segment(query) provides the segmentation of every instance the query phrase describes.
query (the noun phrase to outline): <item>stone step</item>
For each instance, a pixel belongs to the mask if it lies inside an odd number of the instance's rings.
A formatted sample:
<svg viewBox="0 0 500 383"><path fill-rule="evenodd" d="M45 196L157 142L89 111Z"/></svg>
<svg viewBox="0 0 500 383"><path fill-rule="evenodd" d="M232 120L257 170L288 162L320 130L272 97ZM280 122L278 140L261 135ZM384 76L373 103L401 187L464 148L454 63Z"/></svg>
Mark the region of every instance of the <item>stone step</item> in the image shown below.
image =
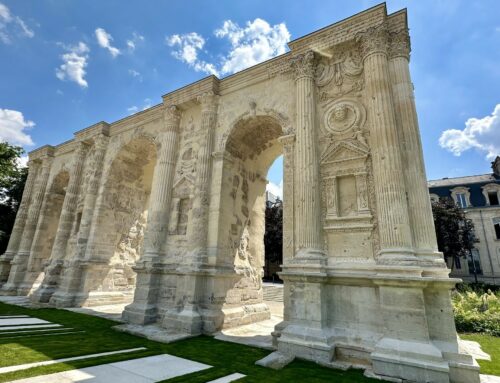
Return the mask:
<svg viewBox="0 0 500 383"><path fill-rule="evenodd" d="M283 289L282 285L274 285L264 284L263 287L263 297L264 301L283 302Z"/></svg>

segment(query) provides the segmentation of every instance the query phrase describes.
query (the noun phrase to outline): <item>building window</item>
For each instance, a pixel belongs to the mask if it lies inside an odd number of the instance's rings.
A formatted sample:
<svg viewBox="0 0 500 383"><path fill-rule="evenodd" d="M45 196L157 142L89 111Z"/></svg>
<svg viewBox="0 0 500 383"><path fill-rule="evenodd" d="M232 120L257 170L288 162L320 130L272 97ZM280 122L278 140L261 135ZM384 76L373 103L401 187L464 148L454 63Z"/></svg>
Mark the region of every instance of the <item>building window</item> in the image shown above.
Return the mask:
<svg viewBox="0 0 500 383"><path fill-rule="evenodd" d="M459 186L451 190L451 195L457 205L461 208L465 208L470 207L472 206L470 202L470 193L469 189L465 187Z"/></svg>
<svg viewBox="0 0 500 383"><path fill-rule="evenodd" d="M465 193L457 193L456 196L456 203L462 208L466 208L467 206L467 202Z"/></svg>
<svg viewBox="0 0 500 383"><path fill-rule="evenodd" d="M488 192L488 197L490 206L491 205L499 205L499 201L498 194L497 192L490 192L492 191Z"/></svg>
<svg viewBox="0 0 500 383"><path fill-rule="evenodd" d="M499 184L489 183L491 184L484 185L482 188L482 192L484 196L485 200L487 206L499 206L500 196L500 186Z"/></svg>
<svg viewBox="0 0 500 383"><path fill-rule="evenodd" d="M496 239L499 240L500 240L500 217L496 218L493 218L494 229L495 231Z"/></svg>
<svg viewBox="0 0 500 383"><path fill-rule="evenodd" d="M476 249L472 249L471 252L468 262L469 274L474 275L474 274L478 275L482 275L482 270L480 260L479 251Z"/></svg>

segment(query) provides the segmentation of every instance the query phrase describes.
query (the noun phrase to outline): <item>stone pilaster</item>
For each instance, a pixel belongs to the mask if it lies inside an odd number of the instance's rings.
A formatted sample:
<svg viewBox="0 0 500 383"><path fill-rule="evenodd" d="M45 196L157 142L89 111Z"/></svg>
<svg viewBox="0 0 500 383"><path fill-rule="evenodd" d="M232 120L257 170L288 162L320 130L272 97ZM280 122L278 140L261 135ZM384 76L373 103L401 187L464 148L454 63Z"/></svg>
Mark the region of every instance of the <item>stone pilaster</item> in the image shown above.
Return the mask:
<svg viewBox="0 0 500 383"><path fill-rule="evenodd" d="M92 222L95 210L95 206L99 187L101 183L103 164L109 139L106 135L101 134L95 138L92 157L89 166L92 170L92 173L85 194L82 213L78 230L77 237L76 251L72 259L68 259L68 266L63 275L62 280L58 289L50 299L50 303L60 307L68 307L73 305L75 297L79 292L81 281L83 271L80 264L85 259L86 250Z"/></svg>
<svg viewBox="0 0 500 383"><path fill-rule="evenodd" d="M193 205L192 239L190 241L194 249L195 263L206 263L207 253L208 218L210 199L210 181L212 169L212 155L214 143L214 136L217 117L217 96L212 92L208 92L198 97L201 107L201 128L203 136L203 141L198 154L197 163L195 194Z"/></svg>
<svg viewBox="0 0 500 383"><path fill-rule="evenodd" d="M380 242L380 251L377 262L384 264L400 264L416 261L412 248L412 241L405 186L405 181L400 179L404 171L400 143L397 131L387 53L388 38L385 26L371 28L358 36L363 57L364 66L367 106L370 122L370 145L373 162Z"/></svg>
<svg viewBox="0 0 500 383"><path fill-rule="evenodd" d="M296 253L295 258L323 264L325 259L323 248L321 218L318 148L316 136L315 86L314 82L315 60L314 53L310 51L293 59L292 66L295 72L296 114L295 173L294 175L295 189L294 201L295 205L296 239Z"/></svg>
<svg viewBox="0 0 500 383"><path fill-rule="evenodd" d="M45 270L45 275L41 286L33 295L31 299L35 302L45 303L48 302L58 285L62 271L67 245L74 222L79 192L83 170L88 149L88 144L84 142L79 142L74 154L70 177L65 196L60 216L57 230L48 265Z"/></svg>
<svg viewBox="0 0 500 383"><path fill-rule="evenodd" d="M442 254L437 251L437 244L430 200L428 194L427 182L417 116L412 82L410 77L409 66L410 42L407 29L390 34L389 57L389 66L392 82L393 98L400 135L404 144L402 148L405 180L408 197L408 208L415 252L421 264L432 266L445 266Z"/></svg>
<svg viewBox="0 0 500 383"><path fill-rule="evenodd" d="M139 324L145 324L155 322L157 318L157 301L160 278L159 262L161 262L162 248L167 236L172 192L178 148L179 125L181 116L179 109L175 106L170 106L165 109L164 116L164 124L165 130L158 134L157 140L160 145L157 162L154 171L148 216L148 220L144 240L144 253L141 260L134 269L137 273L137 283L134 298L134 302L126 307L123 313L123 318L130 323Z"/></svg>
<svg viewBox="0 0 500 383"><path fill-rule="evenodd" d="M2 288L3 293L16 295L17 289L24 279L30 255L30 251L37 226L39 216L47 185L53 159L52 153L48 153L43 159L34 187L33 197L30 203L28 212L23 232L18 251L12 262L11 270L8 281Z"/></svg>
<svg viewBox="0 0 500 383"><path fill-rule="evenodd" d="M275 327L274 337L279 352L286 354L327 363L332 360L332 349L326 329L327 325L326 274L323 268L326 264L326 255L323 249L323 230L321 220L319 162L315 103L315 86L314 82L315 60L314 53L310 51L292 59L292 66L295 72L296 107L295 148L293 163L295 170L293 178L294 184L294 240L295 254L293 260L284 261L283 271L280 275L284 282L285 315L284 322ZM310 344L315 344L314 358L311 353Z"/></svg>
<svg viewBox="0 0 500 383"><path fill-rule="evenodd" d="M292 260L295 253L294 238L294 157L295 134L280 137L279 140L283 148L283 197L284 195L283 204L283 262L286 263L291 260Z"/></svg>
<svg viewBox="0 0 500 383"><path fill-rule="evenodd" d="M36 161L30 161L28 164L28 175L23 192L22 199L18 209L14 225L12 230L7 248L5 252L0 258L0 288L8 279L11 268L11 262L15 256L18 250L28 214L28 212L35 182L40 165L40 163Z"/></svg>

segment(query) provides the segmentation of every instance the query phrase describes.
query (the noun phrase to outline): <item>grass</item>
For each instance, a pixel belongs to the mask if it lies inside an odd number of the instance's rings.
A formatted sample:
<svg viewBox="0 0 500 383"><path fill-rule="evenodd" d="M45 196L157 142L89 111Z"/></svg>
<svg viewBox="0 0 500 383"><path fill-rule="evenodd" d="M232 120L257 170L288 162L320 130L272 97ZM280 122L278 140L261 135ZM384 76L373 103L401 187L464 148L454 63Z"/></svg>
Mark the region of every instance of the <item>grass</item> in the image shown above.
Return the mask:
<svg viewBox="0 0 500 383"><path fill-rule="evenodd" d="M484 334L460 334L460 337L465 340L469 340L478 342L481 346L482 350L487 353L491 356L491 361L482 360L478 360L481 370L481 374L495 375L500 376L500 337L493 336Z"/></svg>
<svg viewBox="0 0 500 383"><path fill-rule="evenodd" d="M307 361L296 360L280 371L276 371L254 365L256 361L268 355L269 351L247 346L216 340L208 336L202 336L169 344L163 344L116 331L111 328L116 322L105 319L63 310L51 309L29 309L0 303L0 315L24 314L54 322L84 333L50 336L33 336L11 339L5 339L8 335L0 335L0 367L112 351L146 346L147 350L131 353L50 365L0 375L0 382L53 373L72 369L166 353L214 366L209 369L168 380L168 382L181 382L200 383L215 379L237 372L248 375L240 381L249 382L314 382L359 383L380 381L364 377L361 371L355 370L344 371L329 369Z"/></svg>

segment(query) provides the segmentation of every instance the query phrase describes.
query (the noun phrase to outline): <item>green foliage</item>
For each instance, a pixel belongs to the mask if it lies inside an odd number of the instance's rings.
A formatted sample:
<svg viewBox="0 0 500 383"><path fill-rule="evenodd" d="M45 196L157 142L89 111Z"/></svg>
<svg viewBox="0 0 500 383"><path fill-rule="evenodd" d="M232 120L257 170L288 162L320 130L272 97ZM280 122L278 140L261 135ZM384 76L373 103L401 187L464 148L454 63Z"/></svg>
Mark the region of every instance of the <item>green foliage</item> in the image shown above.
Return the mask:
<svg viewBox="0 0 500 383"><path fill-rule="evenodd" d="M276 262L281 264L283 258L282 254L283 240L283 208L282 201L278 199L274 204L266 206L265 217L265 234L264 239L266 260L270 262Z"/></svg>
<svg viewBox="0 0 500 383"><path fill-rule="evenodd" d="M465 217L465 212L450 198L440 198L439 201L432 203L432 209L437 239L438 248L443 254L448 265L454 268L456 258L467 258L474 247L476 240L474 233L474 226L473 222Z"/></svg>
<svg viewBox="0 0 500 383"><path fill-rule="evenodd" d="M483 333L495 336L500 337L500 292L495 293L489 289L485 291L478 288L474 289L470 287L463 287L461 291L457 290L452 295L452 300L456 326L458 332L479 333Z"/></svg>
<svg viewBox="0 0 500 383"><path fill-rule="evenodd" d="M21 147L13 146L5 142L0 142L0 255L4 252L7 246L11 231L14 224L15 218L19 204L21 200L28 172L27 168L18 166L18 160L24 152Z"/></svg>

